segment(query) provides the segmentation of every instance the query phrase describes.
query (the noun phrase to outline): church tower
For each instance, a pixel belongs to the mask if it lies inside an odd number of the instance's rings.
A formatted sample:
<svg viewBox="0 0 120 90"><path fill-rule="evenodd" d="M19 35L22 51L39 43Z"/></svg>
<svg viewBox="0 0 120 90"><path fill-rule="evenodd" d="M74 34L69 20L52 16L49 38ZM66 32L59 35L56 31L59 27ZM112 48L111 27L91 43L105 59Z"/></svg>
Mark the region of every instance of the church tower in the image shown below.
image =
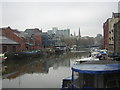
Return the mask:
<svg viewBox="0 0 120 90"><path fill-rule="evenodd" d="M79 32L78 37L81 37L80 29L79 27Z"/></svg>

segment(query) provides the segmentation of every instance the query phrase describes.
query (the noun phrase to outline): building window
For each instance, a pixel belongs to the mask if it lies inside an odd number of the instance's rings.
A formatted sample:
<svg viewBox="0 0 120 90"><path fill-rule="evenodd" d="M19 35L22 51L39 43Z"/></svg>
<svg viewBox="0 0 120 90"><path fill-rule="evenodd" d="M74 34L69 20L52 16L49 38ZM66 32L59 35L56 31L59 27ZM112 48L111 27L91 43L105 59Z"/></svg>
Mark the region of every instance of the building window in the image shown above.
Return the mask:
<svg viewBox="0 0 120 90"><path fill-rule="evenodd" d="M113 30L112 31L113 33Z"/></svg>
<svg viewBox="0 0 120 90"><path fill-rule="evenodd" d="M16 52L16 46L13 46L13 52Z"/></svg>
<svg viewBox="0 0 120 90"><path fill-rule="evenodd" d="M3 48L3 53L7 52L7 46L3 46L3 47L2 50Z"/></svg>
<svg viewBox="0 0 120 90"><path fill-rule="evenodd" d="M114 39L112 36L112 41Z"/></svg>

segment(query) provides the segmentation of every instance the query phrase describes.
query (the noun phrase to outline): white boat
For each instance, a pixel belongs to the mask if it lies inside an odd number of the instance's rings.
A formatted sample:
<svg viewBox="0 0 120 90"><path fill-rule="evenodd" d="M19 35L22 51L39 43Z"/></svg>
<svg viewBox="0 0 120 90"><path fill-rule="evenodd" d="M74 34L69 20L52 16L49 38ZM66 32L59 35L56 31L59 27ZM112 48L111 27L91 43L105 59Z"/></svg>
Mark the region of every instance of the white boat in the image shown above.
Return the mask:
<svg viewBox="0 0 120 90"><path fill-rule="evenodd" d="M88 57L80 59L77 59L75 62L75 64L84 62L93 61L99 61L99 58L96 57L98 56L100 52L96 51L95 52L91 52L91 53Z"/></svg>
<svg viewBox="0 0 120 90"><path fill-rule="evenodd" d="M92 61L99 61L99 58L97 58L92 56L90 57L89 57L81 59L77 59L75 62L76 64L79 63Z"/></svg>
<svg viewBox="0 0 120 90"><path fill-rule="evenodd" d="M105 50L94 50L94 51L90 53L89 57L80 59L78 59L74 62L79 63L91 61L96 61L103 60L107 60L107 51Z"/></svg>
<svg viewBox="0 0 120 90"><path fill-rule="evenodd" d="M1 63L6 59L8 58L4 56L6 55L4 54L0 54L0 63Z"/></svg>

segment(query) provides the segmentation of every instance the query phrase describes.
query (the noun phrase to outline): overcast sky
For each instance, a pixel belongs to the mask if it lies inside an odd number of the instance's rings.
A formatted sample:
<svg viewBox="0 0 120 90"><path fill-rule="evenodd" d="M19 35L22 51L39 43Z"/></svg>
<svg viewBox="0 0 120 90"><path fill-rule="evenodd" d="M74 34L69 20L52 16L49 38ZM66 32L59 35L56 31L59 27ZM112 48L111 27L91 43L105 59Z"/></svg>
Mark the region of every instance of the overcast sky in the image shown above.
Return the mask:
<svg viewBox="0 0 120 90"><path fill-rule="evenodd" d="M6 27L9 26L14 29L19 29L17 30L23 31L28 28L42 28L43 31L46 31L52 28L53 27L57 27L60 29L70 28L72 35L75 31L77 35L78 33L79 28L80 26L82 36L87 36L87 35L95 37L98 33L101 33L102 35L103 29L103 24L106 20L108 18L112 17L112 12L117 12L118 10L118 2L2 2L2 27Z"/></svg>

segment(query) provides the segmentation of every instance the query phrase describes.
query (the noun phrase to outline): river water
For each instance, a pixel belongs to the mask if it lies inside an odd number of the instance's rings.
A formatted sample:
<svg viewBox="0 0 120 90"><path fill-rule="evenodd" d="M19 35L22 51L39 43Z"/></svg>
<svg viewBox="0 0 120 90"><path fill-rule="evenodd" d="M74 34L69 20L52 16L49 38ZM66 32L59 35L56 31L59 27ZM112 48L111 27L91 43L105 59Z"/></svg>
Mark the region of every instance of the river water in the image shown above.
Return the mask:
<svg viewBox="0 0 120 90"><path fill-rule="evenodd" d="M48 57L41 58L37 58L31 59L31 58L23 60L6 60L3 64L3 69L2 84L2 88L60 88L62 83L62 79L67 77L71 75L71 67L73 63L76 59L78 59L82 58L87 57L88 53L89 52L70 52L68 53L64 53L60 55L52 55Z"/></svg>

